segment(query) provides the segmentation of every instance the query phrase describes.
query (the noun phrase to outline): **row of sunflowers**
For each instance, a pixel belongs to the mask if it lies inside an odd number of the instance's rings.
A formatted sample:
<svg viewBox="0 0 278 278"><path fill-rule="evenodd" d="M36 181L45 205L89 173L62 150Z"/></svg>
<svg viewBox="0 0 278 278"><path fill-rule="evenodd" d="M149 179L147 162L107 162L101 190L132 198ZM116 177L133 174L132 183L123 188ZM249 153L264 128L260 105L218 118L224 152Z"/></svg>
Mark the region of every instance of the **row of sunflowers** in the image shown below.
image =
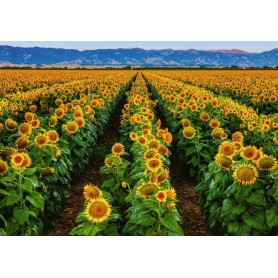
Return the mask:
<svg viewBox="0 0 278 278"><path fill-rule="evenodd" d="M107 126L115 108L131 85L131 81L134 76L132 72L110 73L98 71L94 73L94 77L81 81L74 81L34 90L27 92L14 92L15 98L4 97L0 99L1 106L0 143L0 235L36 235L41 234L44 228L49 226L59 214L66 199L72 177L80 174L93 154L93 148L96 144L97 137L102 134Z"/></svg>
<svg viewBox="0 0 278 278"><path fill-rule="evenodd" d="M272 113L277 113L278 109L278 83L277 72L273 70L248 70L247 72L242 70L204 70L200 71L164 71L159 73L165 76L173 78L214 91L215 93L232 98L248 106L252 106L253 108L261 113L267 114Z"/></svg>
<svg viewBox="0 0 278 278"><path fill-rule="evenodd" d="M207 216L209 227L215 234L238 235L264 235L277 233L278 227L278 182L277 153L277 142L274 138L277 127L273 125L277 119L268 118L269 122L263 122L269 126L266 132L254 131L242 126L249 121L255 121L248 109L243 114L244 108L238 108L239 104L232 102L226 102L229 106L222 104L220 99L197 87L187 85L180 81L170 79L145 71L144 75L150 90L158 101L158 105L165 117L167 123L174 137L174 141L178 147L180 155L189 174L199 177L199 183L196 188L201 195L201 205ZM261 122L254 122L259 126Z"/></svg>
<svg viewBox="0 0 278 278"><path fill-rule="evenodd" d="M181 219L176 207L176 191L170 186L169 173L169 146L172 140L172 136L168 129L161 128L161 121L156 118L155 111L156 101L152 101L142 75L138 75L130 91L126 93L127 101L122 112L121 129L121 143L114 144L110 154L106 155L105 164L100 170L107 177L101 185L86 184L84 188L84 210L78 216L76 221L79 225L71 231L70 235L183 235L183 231L179 225Z"/></svg>
<svg viewBox="0 0 278 278"><path fill-rule="evenodd" d="M4 98L7 94L11 94L23 92L28 92L31 90L38 88L43 88L47 91L47 88L60 83L66 83L71 82L77 80L83 80L93 78L99 76L98 72L87 70L78 71L74 70L38 70L6 70L0 69L0 96ZM106 75L111 75L111 71L106 71Z"/></svg>

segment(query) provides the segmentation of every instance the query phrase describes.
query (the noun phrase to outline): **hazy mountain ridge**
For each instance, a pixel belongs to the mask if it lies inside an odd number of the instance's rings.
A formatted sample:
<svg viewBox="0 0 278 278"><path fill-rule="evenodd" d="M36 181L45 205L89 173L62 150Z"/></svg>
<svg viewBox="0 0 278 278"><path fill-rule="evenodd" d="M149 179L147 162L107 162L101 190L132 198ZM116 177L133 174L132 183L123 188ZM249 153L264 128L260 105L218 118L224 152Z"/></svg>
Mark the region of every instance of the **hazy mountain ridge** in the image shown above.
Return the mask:
<svg viewBox="0 0 278 278"><path fill-rule="evenodd" d="M138 48L124 49L125 48L111 49L106 49L88 50L80 51L72 49L50 48L33 47L29 48L5 46L0 46L0 64L27 64L55 65L59 64L64 65L76 65L117 66L121 65L126 66L133 66L137 65L144 66L228 66L251 67L259 67L268 66L273 67L278 66L278 48L260 53L251 53L237 49L227 50L223 49L219 50L210 50L210 51L191 49L187 50L174 50L170 49L154 50L146 50Z"/></svg>

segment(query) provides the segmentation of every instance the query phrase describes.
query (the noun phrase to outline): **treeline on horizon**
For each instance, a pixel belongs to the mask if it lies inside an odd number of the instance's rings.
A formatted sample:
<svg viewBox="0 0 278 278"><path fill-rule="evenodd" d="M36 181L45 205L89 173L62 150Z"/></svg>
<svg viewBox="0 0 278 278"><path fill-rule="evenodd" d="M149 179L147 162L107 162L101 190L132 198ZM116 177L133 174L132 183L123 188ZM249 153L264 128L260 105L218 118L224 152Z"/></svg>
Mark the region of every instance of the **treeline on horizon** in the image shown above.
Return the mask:
<svg viewBox="0 0 278 278"><path fill-rule="evenodd" d="M87 68L86 66L84 67L69 68L65 66L58 67L54 67L30 66L2 66L2 68L0 64L0 69L19 70L27 70L25 69L32 70L130 70L165 70L276 70L278 69L278 65L275 67L263 66L265 67L247 67L245 68L237 66L218 67L200 66L185 67L165 66L159 66L155 67L153 66L147 67L149 66L142 67L138 66L133 66L113 67L109 66L105 67Z"/></svg>

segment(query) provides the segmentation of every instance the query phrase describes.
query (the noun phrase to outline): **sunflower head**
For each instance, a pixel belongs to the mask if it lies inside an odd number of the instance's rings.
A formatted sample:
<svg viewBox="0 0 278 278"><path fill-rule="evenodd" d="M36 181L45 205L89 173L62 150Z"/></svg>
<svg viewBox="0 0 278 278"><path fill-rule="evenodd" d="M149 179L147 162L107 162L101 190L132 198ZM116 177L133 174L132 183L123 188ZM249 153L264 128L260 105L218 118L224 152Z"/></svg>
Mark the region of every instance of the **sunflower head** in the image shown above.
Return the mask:
<svg viewBox="0 0 278 278"><path fill-rule="evenodd" d="M244 148L243 148L240 154L242 158L244 158L246 160L254 160L256 158L258 150L257 149L255 146L248 146Z"/></svg>
<svg viewBox="0 0 278 278"><path fill-rule="evenodd" d="M224 155L227 156L232 156L234 155L234 151L235 151L233 143L229 141L224 141L224 143L223 141L219 147L219 152Z"/></svg>
<svg viewBox="0 0 278 278"><path fill-rule="evenodd" d="M146 198L152 196L155 192L156 191L160 188L159 187L156 183L144 183L139 187L138 187L137 191L138 195L142 198Z"/></svg>
<svg viewBox="0 0 278 278"><path fill-rule="evenodd" d="M155 196L156 200L158 200L160 202L165 202L167 199L167 194L166 190L161 190L157 192Z"/></svg>
<svg viewBox="0 0 278 278"><path fill-rule="evenodd" d="M277 165L277 160L273 157L265 155L264 154L261 158L256 161L257 167L258 165L259 170L264 171L272 171Z"/></svg>
<svg viewBox="0 0 278 278"><path fill-rule="evenodd" d="M89 183L84 186L84 196L86 200L92 200L98 198L102 196L102 192L98 187L93 185Z"/></svg>
<svg viewBox="0 0 278 278"><path fill-rule="evenodd" d="M218 120L214 119L210 120L210 124L209 122L210 127L215 128L219 128L220 126L220 122Z"/></svg>
<svg viewBox="0 0 278 278"><path fill-rule="evenodd" d="M28 145L29 144L29 140L28 137L24 136L22 137L18 139L17 140L16 142L17 148L20 152L21 151L25 149Z"/></svg>
<svg viewBox="0 0 278 278"><path fill-rule="evenodd" d="M176 192L174 188L171 187L166 189L166 194L168 198L172 199L176 199Z"/></svg>
<svg viewBox="0 0 278 278"><path fill-rule="evenodd" d="M124 146L120 143L115 143L112 147L111 152L112 150L113 155L121 156L124 152L125 151Z"/></svg>
<svg viewBox="0 0 278 278"><path fill-rule="evenodd" d="M51 130L47 132L47 137L49 141L49 142L53 143L57 143L59 140L59 136L56 130Z"/></svg>
<svg viewBox="0 0 278 278"><path fill-rule="evenodd" d="M144 159L147 160L151 159L152 158L160 158L161 155L160 154L156 149L148 149L144 154Z"/></svg>
<svg viewBox="0 0 278 278"><path fill-rule="evenodd" d="M150 141L149 140L148 147L148 148L152 149L151 148L158 150L161 145L159 141L155 139Z"/></svg>
<svg viewBox="0 0 278 278"><path fill-rule="evenodd" d="M146 161L146 163L147 169L151 171L152 172L157 172L163 165L162 161L160 160L162 159L152 158Z"/></svg>
<svg viewBox="0 0 278 278"><path fill-rule="evenodd" d="M9 168L8 163L0 159L0 176L3 176L6 170Z"/></svg>
<svg viewBox="0 0 278 278"><path fill-rule="evenodd" d="M69 135L72 134L74 134L78 132L79 128L78 124L74 121L70 121L72 122L68 122L64 127L64 128Z"/></svg>
<svg viewBox="0 0 278 278"><path fill-rule="evenodd" d="M11 160L11 161L13 168L18 169L20 169L24 161L24 157L23 153L16 153L12 155Z"/></svg>
<svg viewBox="0 0 278 278"><path fill-rule="evenodd" d="M113 155L114 156L110 156L105 159L105 165L109 168L117 168L119 164L120 164L122 160L121 157Z"/></svg>
<svg viewBox="0 0 278 278"><path fill-rule="evenodd" d="M243 163L236 167L236 168L233 174L234 179L239 183L243 185L250 185L255 183L258 176L258 173L256 169L253 165Z"/></svg>
<svg viewBox="0 0 278 278"><path fill-rule="evenodd" d="M238 142L242 143L244 141L244 137L242 133L240 131L236 131L238 132L233 133L232 138L234 142Z"/></svg>
<svg viewBox="0 0 278 278"><path fill-rule="evenodd" d="M100 198L92 199L90 200L86 208L85 214L89 220L90 220L96 223L101 223L105 221L110 215L112 210L110 205L104 198L98 197Z"/></svg>
<svg viewBox="0 0 278 278"><path fill-rule="evenodd" d="M34 141L36 146L40 148L44 148L48 142L48 138L47 136L43 134L40 134L36 136Z"/></svg>
<svg viewBox="0 0 278 278"><path fill-rule="evenodd" d="M233 163L232 159L231 158L220 153L217 156L216 154L215 160L217 165L226 170L230 170Z"/></svg>
<svg viewBox="0 0 278 278"><path fill-rule="evenodd" d="M165 169L157 176L157 182L160 183L164 183L169 177L169 171Z"/></svg>
<svg viewBox="0 0 278 278"><path fill-rule="evenodd" d="M26 135L31 133L32 132L32 128L30 124L28 123L22 123L19 128L19 131L18 131L20 135Z"/></svg>
<svg viewBox="0 0 278 278"><path fill-rule="evenodd" d="M137 136L135 132L131 132L129 136L132 141L133 139L133 141L137 139Z"/></svg>
<svg viewBox="0 0 278 278"><path fill-rule="evenodd" d="M183 130L183 136L188 139L191 139L195 137L195 133L196 133L194 128L190 126L189 127L185 127Z"/></svg>

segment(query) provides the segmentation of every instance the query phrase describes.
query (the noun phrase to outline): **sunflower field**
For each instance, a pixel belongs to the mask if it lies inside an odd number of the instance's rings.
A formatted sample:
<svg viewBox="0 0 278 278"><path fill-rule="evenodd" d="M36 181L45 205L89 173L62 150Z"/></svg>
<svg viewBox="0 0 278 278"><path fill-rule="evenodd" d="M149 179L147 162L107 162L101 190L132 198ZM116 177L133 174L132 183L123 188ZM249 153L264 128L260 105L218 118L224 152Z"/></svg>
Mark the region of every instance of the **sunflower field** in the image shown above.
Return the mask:
<svg viewBox="0 0 278 278"><path fill-rule="evenodd" d="M0 235L31 235L140 236L166 236L201 235L196 231L202 229L202 235L231 235L235 236L264 235L278 235L278 76L275 70L69 70L0 70ZM188 226L192 228L194 233L189 233ZM57 233L58 227L63 233Z"/></svg>

